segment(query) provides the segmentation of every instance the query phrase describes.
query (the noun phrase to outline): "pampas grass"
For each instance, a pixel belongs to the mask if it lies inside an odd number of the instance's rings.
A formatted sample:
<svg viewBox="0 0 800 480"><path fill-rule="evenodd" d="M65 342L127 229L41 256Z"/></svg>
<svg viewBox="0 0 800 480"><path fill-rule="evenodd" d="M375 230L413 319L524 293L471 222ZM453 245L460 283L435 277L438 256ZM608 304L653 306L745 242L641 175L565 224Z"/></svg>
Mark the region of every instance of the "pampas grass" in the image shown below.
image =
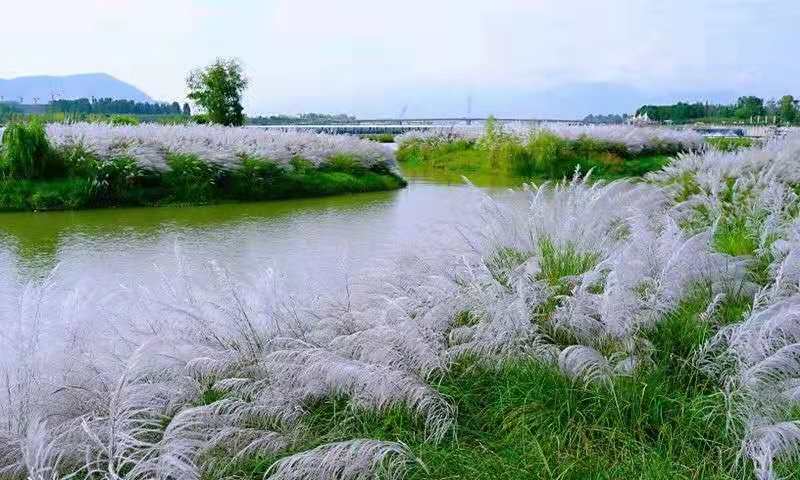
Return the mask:
<svg viewBox="0 0 800 480"><path fill-rule="evenodd" d="M800 163L800 140L790 138L730 154L711 151L682 155L644 182L594 182L579 173L567 181L530 187L500 200L475 190L474 201L481 203L481 226L458 232L463 245L453 257L432 252L350 285L346 299L284 291L272 271L247 281L212 263L204 270L192 270L177 253L175 266L165 268L162 285L129 285L111 292L65 292L57 287L57 275L22 286L0 284L15 306L4 310L0 340L0 473L13 478L61 478L84 474L115 478L195 479L251 458L268 458L267 479L402 478L423 445L456 447L460 416L456 398L439 390L445 378L468 361L497 373L517 365L537 365L570 392L590 392L596 405L606 396L622 419L621 387L648 380L642 392L670 388L682 399L694 381L708 398L724 398L726 428L700 440L704 446L733 440L729 447L750 464L742 471L734 454L717 460L730 475L751 471L760 479L776 478L781 465L799 458L800 431L795 411L800 399L800 231L795 187ZM275 148L276 137L240 132L223 141L205 127L154 130L152 143L138 127L59 127L61 142L84 141L101 149L99 138L125 138L125 148L174 145L231 152L239 148ZM386 415L401 411L421 430L417 451L391 438L346 437L332 442L314 434L309 423L322 404L341 401L352 411ZM746 235L756 243L745 252L723 249L715 238L722 235ZM741 217L747 228L723 230L721 224ZM504 416L497 428L513 428L514 418ZM657 380L654 372L669 372L680 377ZM579 416L586 403L576 403L570 412ZM535 408L527 404L517 412L526 416ZM689 303L691 313L676 319Z"/></svg>
<svg viewBox="0 0 800 480"><path fill-rule="evenodd" d="M381 145L349 135L329 135L291 130L281 131L252 128L232 128L219 126L146 124L140 125L117 126L101 123L85 123L67 124L53 123L47 125L47 137L56 148L79 147L96 155L102 159L123 156L135 159L140 167L162 171L168 169L166 153L193 155L220 168L233 169L240 165L242 156L246 156L267 159L285 167L295 158L301 158L319 166L337 155L349 155L361 162L361 166L369 168L379 164L394 165L391 153Z"/></svg>
<svg viewBox="0 0 800 480"><path fill-rule="evenodd" d="M625 125L599 125L581 126L552 123L539 125L533 127L517 124L504 125L501 130L504 135L508 135L524 143L529 138L543 132L551 133L565 140L575 140L586 138L623 145L634 155L646 149L657 150L666 147L675 151L699 150L705 143L702 135L690 130L672 128L640 127ZM438 144L461 140L476 141L483 137L486 132L482 126L457 126L412 131L396 136L395 140L399 145L416 141Z"/></svg>

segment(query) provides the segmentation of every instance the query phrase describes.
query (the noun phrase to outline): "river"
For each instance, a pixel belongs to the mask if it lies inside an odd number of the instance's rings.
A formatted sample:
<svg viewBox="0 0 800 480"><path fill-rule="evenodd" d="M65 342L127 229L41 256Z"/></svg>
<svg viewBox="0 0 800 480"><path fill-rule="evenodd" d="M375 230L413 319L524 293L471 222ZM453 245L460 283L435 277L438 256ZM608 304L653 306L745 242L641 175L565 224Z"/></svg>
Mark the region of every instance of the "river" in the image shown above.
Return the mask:
<svg viewBox="0 0 800 480"><path fill-rule="evenodd" d="M0 274L7 283L21 283L53 274L61 286L108 289L118 285L151 284L177 261L197 266L213 261L238 276L256 275L269 269L279 273L285 286L291 290L327 289L343 285L342 278L380 268L402 256L426 252L446 252L462 243L456 229L478 222L479 195L474 187L447 179L410 178L409 187L397 191L297 200L187 207L125 208L62 212L20 213L0 214Z"/></svg>

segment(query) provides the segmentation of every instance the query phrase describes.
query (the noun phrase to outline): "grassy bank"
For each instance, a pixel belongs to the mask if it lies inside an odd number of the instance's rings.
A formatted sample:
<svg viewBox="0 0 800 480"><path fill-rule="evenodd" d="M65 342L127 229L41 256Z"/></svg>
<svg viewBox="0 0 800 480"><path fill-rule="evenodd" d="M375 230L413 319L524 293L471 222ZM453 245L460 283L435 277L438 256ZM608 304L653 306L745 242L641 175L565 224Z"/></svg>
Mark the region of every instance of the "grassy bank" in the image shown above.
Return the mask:
<svg viewBox="0 0 800 480"><path fill-rule="evenodd" d="M665 166L669 157L698 146L696 139L690 137L684 142L667 137L663 139L656 136L640 139L631 139L610 129L587 129L583 132L575 129L563 132L548 129L507 131L490 121L483 132L448 132L438 135L412 134L399 138L398 160L409 168L417 170L427 169L460 175L491 175L514 176L533 179L559 179L573 174L577 168L585 172L592 168L594 177L609 179L638 176Z"/></svg>
<svg viewBox="0 0 800 480"><path fill-rule="evenodd" d="M599 178L610 179L637 176L659 169L668 162L669 153L647 153L636 155L628 154L624 149L605 145L585 145L589 142L573 142L550 139L534 140L529 145L513 144L502 145L495 149L482 148L477 142L460 141L442 145L430 145L412 142L402 145L397 152L398 161L410 172L435 172L460 176L513 176L536 180L559 179L572 174L578 166L581 171L593 170L593 175Z"/></svg>
<svg viewBox="0 0 800 480"><path fill-rule="evenodd" d="M170 204L200 204L231 201L256 201L329 195L397 189L405 186L405 181L395 173L386 161L365 162L356 154L335 151L323 152L316 162L295 154L282 163L265 156L237 151L225 153L225 162L221 163L214 151L208 153L209 160L200 152L185 153L160 145L138 145L131 139L109 137L107 151L83 142L84 136L65 136L66 140L53 146L42 124L33 123L8 126L3 135L3 145L0 151L0 210L4 211L97 208L117 206L152 206ZM119 134L113 127L107 127L110 134ZM152 158L157 155L162 161L154 164Z"/></svg>

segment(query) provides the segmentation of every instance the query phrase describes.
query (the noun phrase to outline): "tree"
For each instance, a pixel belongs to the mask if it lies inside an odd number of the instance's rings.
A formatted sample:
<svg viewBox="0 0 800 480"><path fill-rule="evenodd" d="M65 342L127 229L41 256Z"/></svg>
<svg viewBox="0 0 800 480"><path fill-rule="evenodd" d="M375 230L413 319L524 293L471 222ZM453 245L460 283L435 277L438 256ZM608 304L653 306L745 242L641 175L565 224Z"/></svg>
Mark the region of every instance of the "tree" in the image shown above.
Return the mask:
<svg viewBox="0 0 800 480"><path fill-rule="evenodd" d="M784 95L780 100L779 104L779 108L780 116L783 121L787 123L792 123L796 120L797 116L797 112L796 101L793 96L789 95Z"/></svg>
<svg viewBox="0 0 800 480"><path fill-rule="evenodd" d="M183 115L187 116L191 116L191 109L188 103L184 103L183 106Z"/></svg>
<svg viewBox="0 0 800 480"><path fill-rule="evenodd" d="M227 59L219 58L211 65L203 69L197 69L191 72L187 79L187 84L189 91L188 97L206 110L209 120L213 123L225 125L242 125L244 121L243 108L241 104L241 97L249 82L244 76L241 63L235 59Z"/></svg>
<svg viewBox="0 0 800 480"><path fill-rule="evenodd" d="M753 96L743 96L738 99L735 112L736 116L741 119L749 119L749 118L765 114L763 99Z"/></svg>

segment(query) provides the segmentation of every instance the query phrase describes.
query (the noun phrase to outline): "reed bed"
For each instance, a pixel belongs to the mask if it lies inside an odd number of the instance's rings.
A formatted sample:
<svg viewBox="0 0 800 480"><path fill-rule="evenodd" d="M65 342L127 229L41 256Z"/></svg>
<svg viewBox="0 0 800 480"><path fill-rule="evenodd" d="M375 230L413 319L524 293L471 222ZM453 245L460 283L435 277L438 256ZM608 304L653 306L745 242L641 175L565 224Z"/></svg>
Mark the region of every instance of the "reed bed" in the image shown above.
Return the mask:
<svg viewBox="0 0 800 480"><path fill-rule="evenodd" d="M630 152L634 154L647 150L657 150L667 147L674 151L697 150L705 144L703 136L691 130L671 128L643 127L624 125L591 125L587 126L552 123L530 126L519 124L503 125L500 131L524 143L532 136L542 133L551 133L562 139L574 141L584 137L600 141L623 145ZM482 126L455 126L408 132L397 136L395 141L399 144L422 141L424 142L445 143L457 140L477 141L485 135L486 129Z"/></svg>
<svg viewBox="0 0 800 480"><path fill-rule="evenodd" d="M285 167L295 158L302 158L318 166L337 155L348 155L359 160L364 168L370 168L378 164L393 165L393 157L385 148L354 136L319 134L295 130L278 131L253 128L234 128L219 126L189 125L168 125L150 124L121 126L99 123L82 123L70 124L55 123L47 125L47 136L56 148L82 147L104 158L124 156L133 158L144 168L167 170L166 154L170 152L193 155L223 168L233 169L239 166L241 157L246 156L267 159Z"/></svg>
<svg viewBox="0 0 800 480"><path fill-rule="evenodd" d="M173 203L203 204L218 201L246 200L253 201L396 189L405 185L398 172L393 153L388 148L353 136L317 134L292 130L281 131L217 126L144 124L140 125L115 125L99 123L47 124L32 121L27 124L13 124L1 133L4 144L0 148L0 210L42 210L92 208L126 205L145 206Z"/></svg>
<svg viewBox="0 0 800 480"><path fill-rule="evenodd" d="M213 262L206 270L194 270L180 261L163 274L163 285L70 293L53 278L20 285L13 279L0 279L0 291L14 307L3 310L0 356L0 474L10 478L239 478L304 479L428 478L518 478L522 475L666 478L795 478L800 457L800 322L800 198L800 138L794 136L745 151L684 153L642 182L592 182L580 175L566 182L528 187L506 202L475 192L484 226L459 232L464 246L453 256L427 251L350 285L345 299L286 293L270 273L253 280L235 278Z"/></svg>

